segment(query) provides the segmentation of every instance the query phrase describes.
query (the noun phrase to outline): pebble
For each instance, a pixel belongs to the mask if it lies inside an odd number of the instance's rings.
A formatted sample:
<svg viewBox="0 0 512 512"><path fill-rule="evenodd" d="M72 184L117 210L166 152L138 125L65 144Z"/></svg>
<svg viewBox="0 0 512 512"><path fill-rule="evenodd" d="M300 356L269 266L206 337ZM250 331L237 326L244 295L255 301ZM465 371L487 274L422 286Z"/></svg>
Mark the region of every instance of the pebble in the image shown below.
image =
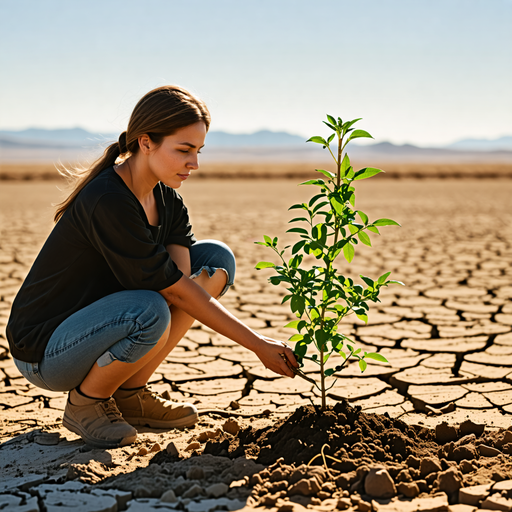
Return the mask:
<svg viewBox="0 0 512 512"><path fill-rule="evenodd" d="M494 457L499 455L503 452L495 448L485 445L480 445L478 448L479 454L485 457Z"/></svg>
<svg viewBox="0 0 512 512"><path fill-rule="evenodd" d="M436 473L442 471L442 467L440 461L431 457L426 457L421 460L420 465L420 473L422 477L426 477L428 475L432 473Z"/></svg>
<svg viewBox="0 0 512 512"><path fill-rule="evenodd" d="M414 498L419 495L420 491L418 486L416 482L401 482L397 485L397 489L398 493L403 494L405 497L410 498Z"/></svg>
<svg viewBox="0 0 512 512"><path fill-rule="evenodd" d="M313 477L308 479L304 478L300 480L294 484L289 488L288 493L291 496L296 495L309 496L314 495L319 492L321 488L316 478Z"/></svg>
<svg viewBox="0 0 512 512"><path fill-rule="evenodd" d="M179 456L179 452L174 442L170 442L167 446L166 449L167 453L172 456L174 457L178 457Z"/></svg>
<svg viewBox="0 0 512 512"><path fill-rule="evenodd" d="M138 451L136 455L139 456L143 456L148 454L148 449L145 447L141 447Z"/></svg>
<svg viewBox="0 0 512 512"><path fill-rule="evenodd" d="M459 489L459 503L478 507L480 502L486 498L489 493L490 487L491 489L491 484L484 484L486 485L481 485L466 487Z"/></svg>
<svg viewBox="0 0 512 512"><path fill-rule="evenodd" d="M191 442L185 449L185 451L191 451L199 449L201 446L202 445L198 442Z"/></svg>
<svg viewBox="0 0 512 512"><path fill-rule="evenodd" d="M437 490L445 492L449 495L454 495L462 486L463 479L461 474L455 467L451 467L445 471L438 473L434 486Z"/></svg>
<svg viewBox="0 0 512 512"><path fill-rule="evenodd" d="M372 467L366 477L364 483L364 487L365 493L374 498L390 498L396 495L396 490L394 482L386 469L382 467Z"/></svg>
<svg viewBox="0 0 512 512"><path fill-rule="evenodd" d="M184 498L195 498L200 495L204 494L203 488L199 485L198 484L194 484L186 491L182 494L183 499Z"/></svg>
<svg viewBox="0 0 512 512"><path fill-rule="evenodd" d="M239 431L240 427L238 423L235 419L228 419L222 426L222 427L225 432L235 436Z"/></svg>
<svg viewBox="0 0 512 512"><path fill-rule="evenodd" d="M192 480L202 480L205 476L203 468L199 466L192 466L186 473L186 475L187 479Z"/></svg>
<svg viewBox="0 0 512 512"><path fill-rule="evenodd" d="M39 434L34 436L34 441L36 444L49 446L58 444L61 438L60 434L58 433L41 433Z"/></svg>
<svg viewBox="0 0 512 512"><path fill-rule="evenodd" d="M507 498L499 495L490 495L482 502L480 507L483 509L494 510L498 510L506 512L512 511L512 499Z"/></svg>
<svg viewBox="0 0 512 512"><path fill-rule="evenodd" d="M172 503L174 503L178 501L174 492L171 488L163 493L160 499L161 502Z"/></svg>
<svg viewBox="0 0 512 512"><path fill-rule="evenodd" d="M207 495L207 496L217 498L224 495L228 492L229 488L229 486L222 482L218 482L220 483L215 483L207 487L206 487L205 491Z"/></svg>

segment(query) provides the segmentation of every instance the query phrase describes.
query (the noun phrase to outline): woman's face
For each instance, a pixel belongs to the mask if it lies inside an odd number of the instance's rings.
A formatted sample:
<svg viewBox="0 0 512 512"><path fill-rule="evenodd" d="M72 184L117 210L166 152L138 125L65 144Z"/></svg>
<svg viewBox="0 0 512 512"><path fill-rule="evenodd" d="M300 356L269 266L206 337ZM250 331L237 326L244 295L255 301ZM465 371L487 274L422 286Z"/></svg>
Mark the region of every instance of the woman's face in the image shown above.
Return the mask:
<svg viewBox="0 0 512 512"><path fill-rule="evenodd" d="M205 124L201 121L180 129L175 133L164 138L160 146L152 149L148 156L148 162L150 171L157 180L172 188L179 188L184 181L188 178L192 170L198 169L198 155L201 149L204 145L205 137L207 132Z"/></svg>

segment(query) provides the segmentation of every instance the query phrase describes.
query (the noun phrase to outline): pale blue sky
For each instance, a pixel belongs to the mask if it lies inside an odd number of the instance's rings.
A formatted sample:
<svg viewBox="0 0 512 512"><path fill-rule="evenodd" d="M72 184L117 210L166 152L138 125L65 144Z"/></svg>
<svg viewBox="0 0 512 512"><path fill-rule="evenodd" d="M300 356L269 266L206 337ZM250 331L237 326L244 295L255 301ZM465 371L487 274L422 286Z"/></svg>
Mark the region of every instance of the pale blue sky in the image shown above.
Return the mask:
<svg viewBox="0 0 512 512"><path fill-rule="evenodd" d="M93 131L116 132L123 130L134 104L146 91L165 83L176 83L191 89L206 101L213 115L212 129L246 133L261 129L282 130L306 136L325 133L320 122L326 113L345 118L363 117L360 127L369 130L378 141L407 142L423 145L445 144L466 137L492 138L512 133L512 0L180 0L0 0L0 129L19 129L31 126L54 128L80 126Z"/></svg>

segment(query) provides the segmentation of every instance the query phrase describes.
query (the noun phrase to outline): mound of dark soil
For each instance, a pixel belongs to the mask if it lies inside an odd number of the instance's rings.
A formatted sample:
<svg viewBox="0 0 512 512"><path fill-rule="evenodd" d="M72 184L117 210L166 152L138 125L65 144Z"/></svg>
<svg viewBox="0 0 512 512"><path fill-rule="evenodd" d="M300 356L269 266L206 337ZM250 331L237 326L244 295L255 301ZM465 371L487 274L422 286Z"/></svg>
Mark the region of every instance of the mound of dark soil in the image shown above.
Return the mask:
<svg viewBox="0 0 512 512"><path fill-rule="evenodd" d="M436 441L435 432L427 428L411 427L402 421L381 415L362 413L359 407L353 408L346 402L340 402L321 414L312 406L301 407L288 417L278 422L273 426L258 430L248 428L240 431L237 436L226 435L222 438L208 443L205 447L204 453L234 457L244 456L257 459L257 462L268 465L282 458L285 463L306 464L315 456L319 454L324 444L330 445L326 452L335 458L345 460L364 459L368 462L401 462L409 456L422 457L438 453L439 446Z"/></svg>
<svg viewBox="0 0 512 512"><path fill-rule="evenodd" d="M468 421L456 426L441 424L435 429L407 425L403 421L376 414L367 414L345 402L340 402L320 415L313 406L301 407L288 417L262 429L246 428L233 435L225 432L205 444L203 452L206 456L228 457L236 462L252 460L265 467L247 479L244 486L250 494L253 504L272 506L282 499L304 499L307 504L328 504L334 508L353 509L369 512L371 499L396 500L418 499L417 510L430 510L439 506L445 511L449 503L459 503L459 489L512 479L512 429L486 433L483 426ZM483 492L485 500L504 499L512 502L512 481L503 486L488 485ZM153 461L161 464L171 460L167 454L161 453ZM468 489L469 500L476 500ZM323 451L326 456L325 463L321 455Z"/></svg>

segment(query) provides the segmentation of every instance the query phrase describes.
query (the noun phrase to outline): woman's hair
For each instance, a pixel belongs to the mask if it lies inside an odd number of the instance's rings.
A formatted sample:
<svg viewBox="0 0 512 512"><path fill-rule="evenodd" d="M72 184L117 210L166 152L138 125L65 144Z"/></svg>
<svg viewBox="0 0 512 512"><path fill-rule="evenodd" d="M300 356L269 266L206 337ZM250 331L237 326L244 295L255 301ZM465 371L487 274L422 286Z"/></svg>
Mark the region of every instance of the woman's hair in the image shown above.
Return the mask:
<svg viewBox="0 0 512 512"><path fill-rule="evenodd" d="M107 147L102 156L88 168L82 169L77 168L60 170L61 174L74 181L74 188L68 197L62 202L58 204L54 219L56 223L72 203L83 188L105 169L113 165L119 157L126 158L137 153L139 149L138 138L146 133L154 143L159 145L165 136L171 135L179 129L201 121L205 123L207 131L210 125L210 114L205 104L199 99L183 88L171 85L156 88L148 93L138 102L133 111L128 124L127 130L120 135L118 141Z"/></svg>

